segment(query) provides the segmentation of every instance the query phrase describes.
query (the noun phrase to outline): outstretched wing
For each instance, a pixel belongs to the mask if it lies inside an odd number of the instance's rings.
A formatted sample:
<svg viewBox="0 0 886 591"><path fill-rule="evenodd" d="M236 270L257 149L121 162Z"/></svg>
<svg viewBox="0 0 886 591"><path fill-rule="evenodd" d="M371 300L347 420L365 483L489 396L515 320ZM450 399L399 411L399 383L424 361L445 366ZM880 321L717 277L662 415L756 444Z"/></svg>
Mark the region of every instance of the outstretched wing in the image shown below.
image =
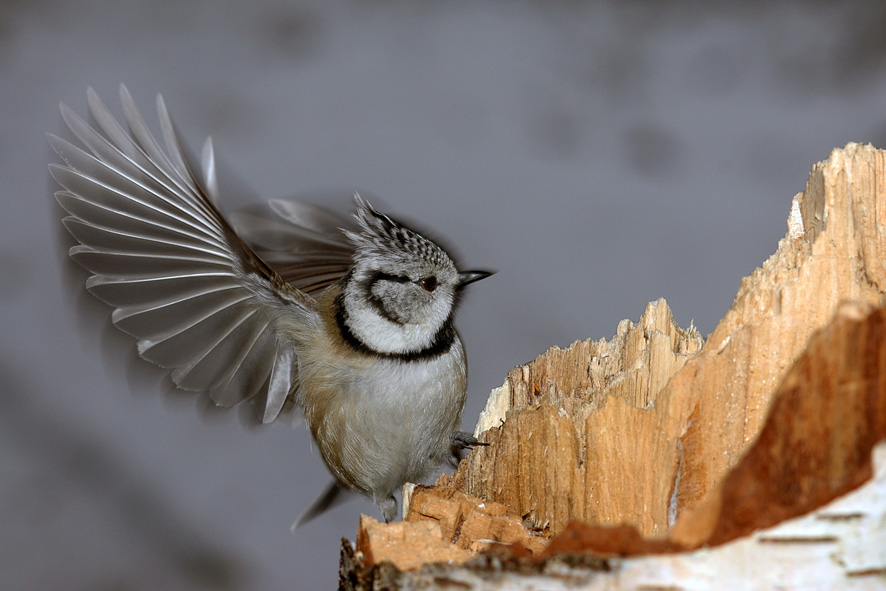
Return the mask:
<svg viewBox="0 0 886 591"><path fill-rule="evenodd" d="M315 299L292 288L237 236L218 208L217 186L211 141L203 150L203 180L199 179L187 161L162 99L158 95L158 111L166 152L153 137L125 87L120 88L121 99L129 133L117 121L91 88L88 92L88 105L101 134L62 104L61 115L85 150L49 133L48 140L66 165L50 164L51 174L64 189L55 194L59 204L70 214L62 222L79 243L68 254L93 274L85 284L90 292L113 307L112 320L117 327L138 339L139 356L170 370L173 381L184 390L207 391L216 404L230 406L252 398L264 423L276 418L295 382L295 344L274 330L274 322L281 314L316 315Z"/></svg>

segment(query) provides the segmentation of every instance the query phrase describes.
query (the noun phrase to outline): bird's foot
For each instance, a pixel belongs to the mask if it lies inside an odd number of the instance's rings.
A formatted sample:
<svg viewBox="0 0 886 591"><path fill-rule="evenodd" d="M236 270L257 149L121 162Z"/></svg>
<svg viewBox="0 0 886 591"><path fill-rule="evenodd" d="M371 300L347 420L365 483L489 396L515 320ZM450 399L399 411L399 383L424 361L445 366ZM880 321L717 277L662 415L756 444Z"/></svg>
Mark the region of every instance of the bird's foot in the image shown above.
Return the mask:
<svg viewBox="0 0 886 591"><path fill-rule="evenodd" d="M397 502L395 497L390 496L385 498L376 498L375 500L376 504L381 511L385 521L387 523L394 521L397 517Z"/></svg>
<svg viewBox="0 0 886 591"><path fill-rule="evenodd" d="M488 446L489 443L482 442L469 433L461 431L455 431L450 434L450 445L455 450L473 449L474 446Z"/></svg>

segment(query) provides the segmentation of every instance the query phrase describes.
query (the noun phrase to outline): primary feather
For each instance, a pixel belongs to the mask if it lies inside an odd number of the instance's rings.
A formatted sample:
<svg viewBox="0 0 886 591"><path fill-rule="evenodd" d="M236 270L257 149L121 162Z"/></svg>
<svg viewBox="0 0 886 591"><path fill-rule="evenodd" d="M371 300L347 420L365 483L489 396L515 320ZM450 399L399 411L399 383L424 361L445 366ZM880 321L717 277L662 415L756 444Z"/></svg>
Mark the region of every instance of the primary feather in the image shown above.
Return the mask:
<svg viewBox="0 0 886 591"><path fill-rule="evenodd" d="M323 274L315 277L311 270L291 271L284 265L282 276L237 234L219 210L213 150L209 141L203 153L203 180L196 175L185 155L161 97L157 103L165 151L154 138L125 87L120 92L128 133L90 88L87 103L98 128L90 126L62 103L62 117L85 150L51 134L48 140L66 165L50 164L51 174L64 189L55 195L69 215L63 222L80 244L71 249L70 256L93 273L86 285L89 291L115 308L111 318L116 326L138 339L138 355L172 371L172 380L183 389L208 392L213 401L226 407L252 398L265 422L273 420L294 388L296 339L275 329L275 323L288 314L304 321L317 314L315 301L308 293L342 276L350 256L346 240L323 239L321 231L327 230L331 221L284 203L276 206L288 214L289 247L298 242L307 248L303 255ZM257 249L270 255L274 251L259 244ZM304 292L292 287L286 279L306 288Z"/></svg>

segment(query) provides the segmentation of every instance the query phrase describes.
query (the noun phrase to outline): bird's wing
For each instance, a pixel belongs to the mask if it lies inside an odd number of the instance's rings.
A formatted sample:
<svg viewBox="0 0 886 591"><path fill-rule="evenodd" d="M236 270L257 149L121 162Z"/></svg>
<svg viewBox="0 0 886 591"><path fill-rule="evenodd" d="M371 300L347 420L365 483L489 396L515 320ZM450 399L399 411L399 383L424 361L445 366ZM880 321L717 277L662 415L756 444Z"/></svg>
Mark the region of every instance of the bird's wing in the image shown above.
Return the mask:
<svg viewBox="0 0 886 591"><path fill-rule="evenodd" d="M320 292L343 277L348 271L355 248L354 244L346 238L343 229L358 231L358 227L353 217L345 217L319 207L298 201L286 200L270 200L266 206L255 207L248 211L236 213L231 216L233 225L240 237L287 282L301 291L312 295Z"/></svg>
<svg viewBox="0 0 886 591"><path fill-rule="evenodd" d="M48 133L49 142L66 165L50 164L51 174L63 188L55 196L69 215L62 222L80 244L71 248L69 255L93 274L85 284L90 292L113 307L112 320L117 327L138 339L139 356L170 370L173 381L184 390L207 391L214 402L227 407L251 398L264 422L275 419L295 384L296 344L273 329L279 317L291 314L308 318L317 314L314 298L291 287L238 237L219 210L212 143L208 140L203 152L203 179L199 179L186 159L162 99L158 95L158 111L166 152L153 137L125 87L120 92L128 133L118 122L91 88L88 93L89 108L99 132L62 104L61 115L84 149Z"/></svg>

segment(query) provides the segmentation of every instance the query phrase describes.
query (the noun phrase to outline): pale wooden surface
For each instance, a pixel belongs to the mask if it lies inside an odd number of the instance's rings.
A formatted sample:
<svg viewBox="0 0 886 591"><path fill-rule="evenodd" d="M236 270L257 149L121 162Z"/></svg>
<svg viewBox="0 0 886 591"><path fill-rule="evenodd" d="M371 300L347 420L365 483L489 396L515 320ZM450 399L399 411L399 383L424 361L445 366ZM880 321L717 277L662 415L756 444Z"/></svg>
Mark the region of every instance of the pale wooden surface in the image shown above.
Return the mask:
<svg viewBox="0 0 886 591"><path fill-rule="evenodd" d="M503 387L493 392L478 425L478 434L492 445L474 450L455 474L415 497L406 520L438 522L441 540L467 552L488 549L496 539L515 556L544 557L556 552L657 553L723 543L816 508L870 477L869 452L876 441L886 437L886 316L881 307L886 271L886 152L852 143L813 168L805 191L792 200L786 235L774 255L742 282L732 307L704 344L696 331L677 327L663 299L650 305L637 324L623 321L612 341L582 341L565 350L555 349L510 373ZM852 575L854 583L871 576L883 584L886 560L876 556L869 573ZM654 559L702 567L688 553ZM751 550L735 550L737 560L753 565ZM760 543L762 561L779 542ZM381 543L370 550L376 562L386 555ZM472 515L472 528L461 528Z"/></svg>

